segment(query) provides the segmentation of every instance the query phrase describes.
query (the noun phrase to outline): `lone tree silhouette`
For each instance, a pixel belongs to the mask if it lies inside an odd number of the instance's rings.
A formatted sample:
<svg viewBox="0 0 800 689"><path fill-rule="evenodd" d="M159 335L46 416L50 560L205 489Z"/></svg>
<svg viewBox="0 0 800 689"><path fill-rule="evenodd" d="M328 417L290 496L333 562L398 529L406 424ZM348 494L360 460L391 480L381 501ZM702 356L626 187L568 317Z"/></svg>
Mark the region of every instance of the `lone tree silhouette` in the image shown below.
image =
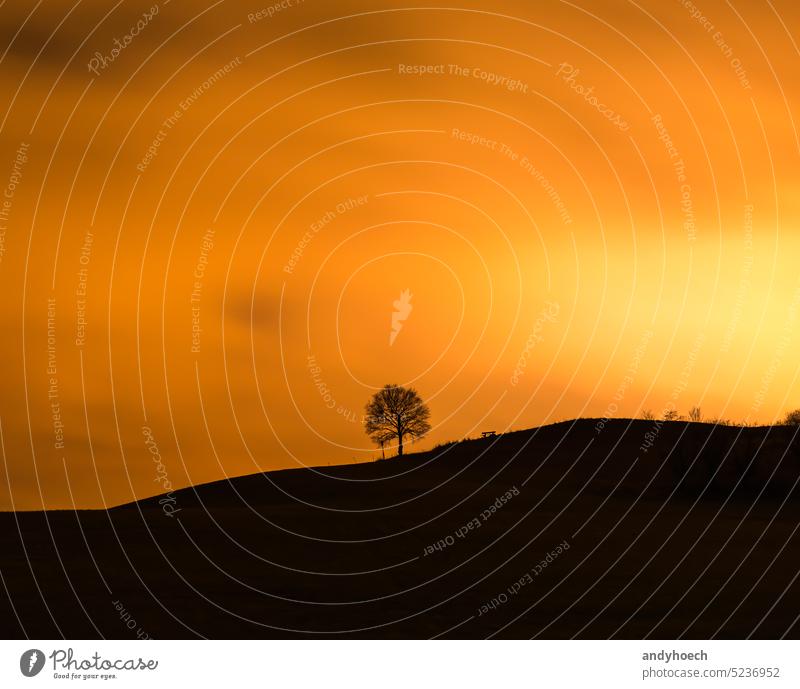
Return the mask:
<svg viewBox="0 0 800 689"><path fill-rule="evenodd" d="M381 446L396 437L398 442L398 456L403 456L403 440L406 435L416 439L425 435L430 429L429 419L430 413L429 409L422 400L415 389L402 387L395 384L385 386L373 396L366 406L366 413L364 424L366 433L373 441Z"/></svg>

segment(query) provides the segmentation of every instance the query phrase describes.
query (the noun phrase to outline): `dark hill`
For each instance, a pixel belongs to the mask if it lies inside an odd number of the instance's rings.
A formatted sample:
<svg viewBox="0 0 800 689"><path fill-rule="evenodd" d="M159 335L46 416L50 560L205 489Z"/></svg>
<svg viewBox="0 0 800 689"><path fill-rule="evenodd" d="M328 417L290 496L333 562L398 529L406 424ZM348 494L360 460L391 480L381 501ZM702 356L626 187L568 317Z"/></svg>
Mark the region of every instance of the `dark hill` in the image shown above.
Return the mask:
<svg viewBox="0 0 800 689"><path fill-rule="evenodd" d="M366 637L624 637L796 637L795 619L800 609L797 557L800 506L796 498L800 453L795 427L745 428L676 422L580 420L485 439L465 441L397 459L353 465L272 472L201 485L105 511L3 514L1 574L10 597L0 609L5 637L134 637L138 633L163 638L194 636L217 637L355 636Z"/></svg>

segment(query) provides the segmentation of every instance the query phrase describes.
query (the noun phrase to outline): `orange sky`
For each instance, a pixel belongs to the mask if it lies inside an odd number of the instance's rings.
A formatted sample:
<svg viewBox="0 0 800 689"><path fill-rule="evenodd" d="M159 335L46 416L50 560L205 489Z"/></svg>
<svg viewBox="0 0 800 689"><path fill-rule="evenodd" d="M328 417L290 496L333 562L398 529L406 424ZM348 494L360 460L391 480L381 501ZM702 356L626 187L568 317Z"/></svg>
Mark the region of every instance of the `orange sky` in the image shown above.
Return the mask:
<svg viewBox="0 0 800 689"><path fill-rule="evenodd" d="M4 457L0 509L111 505L194 483L269 469L366 460L376 455L359 423L368 395L387 382L413 384L430 404L434 429L417 448L491 429L523 428L575 416L623 416L700 405L707 415L768 422L800 404L798 312L800 308L797 109L800 9L791 1L460 2L452 9L389 2L194 3L148 3L5 3L0 10L3 91L0 245L5 386L0 405ZM412 308L390 346L393 304L407 288Z"/></svg>

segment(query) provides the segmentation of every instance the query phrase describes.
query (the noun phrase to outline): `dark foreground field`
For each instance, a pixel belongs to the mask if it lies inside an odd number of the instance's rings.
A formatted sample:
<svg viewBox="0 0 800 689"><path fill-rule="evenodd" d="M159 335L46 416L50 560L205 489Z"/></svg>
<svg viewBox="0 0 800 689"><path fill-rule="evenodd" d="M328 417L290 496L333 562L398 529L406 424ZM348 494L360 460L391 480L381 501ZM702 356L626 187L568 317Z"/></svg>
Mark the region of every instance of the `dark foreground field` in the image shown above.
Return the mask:
<svg viewBox="0 0 800 689"><path fill-rule="evenodd" d="M73 638L293 637L628 638L771 638L800 636L800 556L800 504L795 486L800 473L800 451L794 428L746 429L674 422L657 427L653 448L639 450L654 422L613 420L597 435L594 420L584 420L452 445L432 452L368 464L252 475L175 492L175 516L167 516L156 498L106 511L0 514L0 631L4 637Z"/></svg>

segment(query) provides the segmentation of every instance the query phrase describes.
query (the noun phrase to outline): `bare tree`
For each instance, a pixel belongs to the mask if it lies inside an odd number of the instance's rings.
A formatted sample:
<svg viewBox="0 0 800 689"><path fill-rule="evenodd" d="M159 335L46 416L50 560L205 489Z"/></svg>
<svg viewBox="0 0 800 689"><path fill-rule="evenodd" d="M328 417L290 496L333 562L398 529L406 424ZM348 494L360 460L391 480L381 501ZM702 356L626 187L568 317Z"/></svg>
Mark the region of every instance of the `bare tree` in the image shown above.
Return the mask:
<svg viewBox="0 0 800 689"><path fill-rule="evenodd" d="M366 406L366 413L364 424L367 435L376 443L382 445L396 437L398 442L398 455L402 457L404 437L420 438L430 430L430 411L414 389L391 384L385 386L374 395Z"/></svg>
<svg viewBox="0 0 800 689"><path fill-rule="evenodd" d="M689 411L688 415L689 421L695 422L699 422L702 420L701 409L699 406L693 406Z"/></svg>
<svg viewBox="0 0 800 689"><path fill-rule="evenodd" d="M680 414L674 409L664 411L663 416L664 420L669 421L676 421L681 420Z"/></svg>
<svg viewBox="0 0 800 689"><path fill-rule="evenodd" d="M642 413L642 419L645 420L655 420L655 416L651 409L645 409Z"/></svg>

